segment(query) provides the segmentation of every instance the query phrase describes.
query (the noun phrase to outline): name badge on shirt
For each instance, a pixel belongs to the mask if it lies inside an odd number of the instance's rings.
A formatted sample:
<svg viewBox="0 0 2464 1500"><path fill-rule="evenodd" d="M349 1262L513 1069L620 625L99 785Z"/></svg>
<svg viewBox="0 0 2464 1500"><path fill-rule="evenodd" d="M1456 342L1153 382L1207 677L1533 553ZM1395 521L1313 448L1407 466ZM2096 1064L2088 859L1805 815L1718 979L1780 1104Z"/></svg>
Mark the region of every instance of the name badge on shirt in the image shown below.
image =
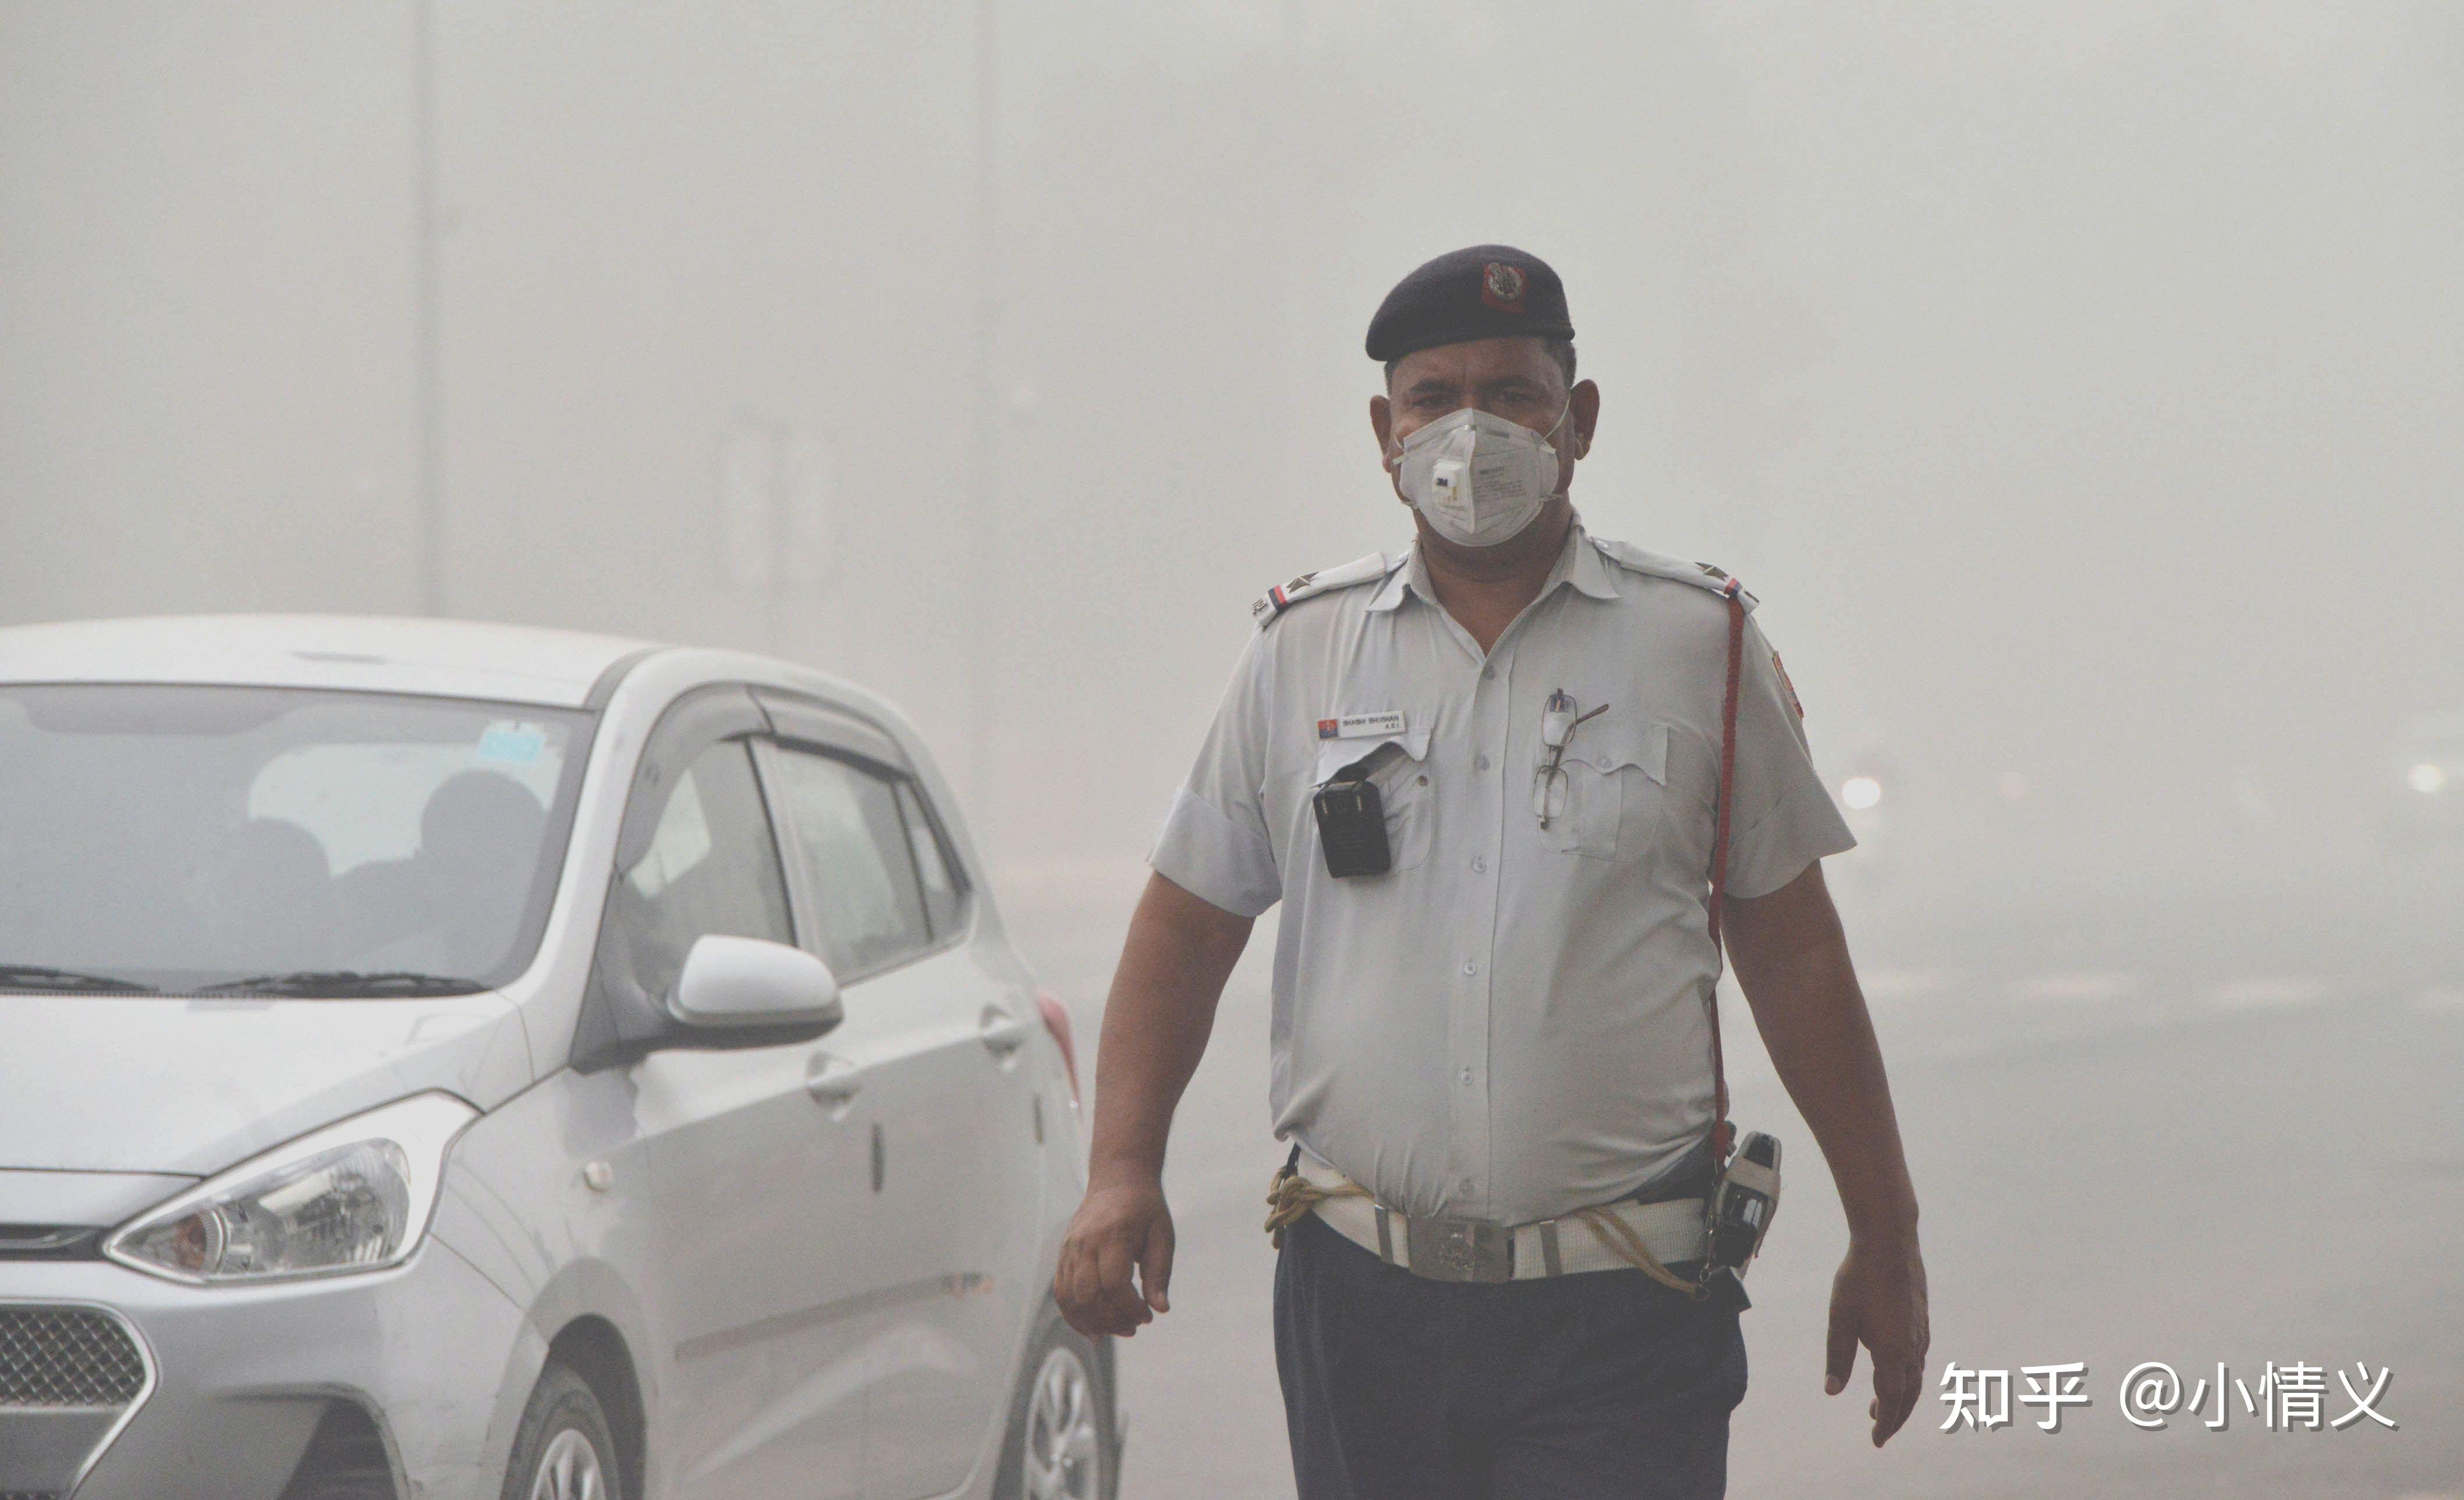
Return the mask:
<svg viewBox="0 0 2464 1500"><path fill-rule="evenodd" d="M1402 711L1384 711L1317 720L1317 735L1322 740L1402 734L1406 728L1406 717Z"/></svg>

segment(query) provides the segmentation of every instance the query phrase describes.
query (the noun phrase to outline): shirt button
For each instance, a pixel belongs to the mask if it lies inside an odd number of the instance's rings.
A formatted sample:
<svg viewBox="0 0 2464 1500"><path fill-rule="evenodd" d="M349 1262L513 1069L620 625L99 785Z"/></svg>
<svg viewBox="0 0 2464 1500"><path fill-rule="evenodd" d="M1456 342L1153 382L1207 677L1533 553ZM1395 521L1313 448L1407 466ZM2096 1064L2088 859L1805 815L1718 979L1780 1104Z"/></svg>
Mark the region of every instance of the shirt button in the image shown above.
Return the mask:
<svg viewBox="0 0 2464 1500"><path fill-rule="evenodd" d="M1497 673L1494 666L1485 669L1483 675L1485 680L1495 680Z"/></svg>
<svg viewBox="0 0 2464 1500"><path fill-rule="evenodd" d="M1474 872L1485 872L1485 856L1475 855L1470 863Z"/></svg>
<svg viewBox="0 0 2464 1500"><path fill-rule="evenodd" d="M1472 1070L1464 1067L1460 1073L1460 1077L1463 1084L1469 1087L1472 1083L1474 1076Z"/></svg>
<svg viewBox="0 0 2464 1500"><path fill-rule="evenodd" d="M1478 965L1475 960L1467 959L1462 963L1462 971L1463 975L1468 976L1476 975Z"/></svg>
<svg viewBox="0 0 2464 1500"><path fill-rule="evenodd" d="M1476 756L1475 762L1476 769L1485 771L1490 767L1490 759L1485 753Z"/></svg>

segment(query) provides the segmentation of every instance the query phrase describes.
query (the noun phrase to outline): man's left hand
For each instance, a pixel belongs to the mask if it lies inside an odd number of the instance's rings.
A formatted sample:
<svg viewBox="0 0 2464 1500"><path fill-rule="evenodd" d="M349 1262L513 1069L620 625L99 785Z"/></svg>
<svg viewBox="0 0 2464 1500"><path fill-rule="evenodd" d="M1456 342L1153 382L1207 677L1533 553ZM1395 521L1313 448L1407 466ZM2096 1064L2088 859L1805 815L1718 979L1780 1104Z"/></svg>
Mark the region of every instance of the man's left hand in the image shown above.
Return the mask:
<svg viewBox="0 0 2464 1500"><path fill-rule="evenodd" d="M1921 1255L1913 1238L1896 1246L1854 1239L1835 1277L1827 1344L1826 1394L1837 1395L1847 1386L1860 1342L1871 1352L1875 1398L1869 1407L1873 1444L1880 1448L1908 1419L1924 1385L1929 1339L1926 1282Z"/></svg>

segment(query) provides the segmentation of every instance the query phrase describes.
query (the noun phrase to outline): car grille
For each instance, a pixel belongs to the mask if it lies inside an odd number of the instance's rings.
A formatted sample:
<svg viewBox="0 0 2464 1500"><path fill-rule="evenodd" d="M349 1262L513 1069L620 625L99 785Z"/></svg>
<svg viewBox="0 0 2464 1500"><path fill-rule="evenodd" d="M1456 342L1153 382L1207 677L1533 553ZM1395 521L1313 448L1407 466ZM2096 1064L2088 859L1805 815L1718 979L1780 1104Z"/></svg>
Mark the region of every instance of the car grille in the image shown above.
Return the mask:
<svg viewBox="0 0 2464 1500"><path fill-rule="evenodd" d="M112 1408L129 1405L143 1390L148 1379L144 1359L125 1327L117 1318L97 1310L80 1308L0 1306L0 1408Z"/></svg>

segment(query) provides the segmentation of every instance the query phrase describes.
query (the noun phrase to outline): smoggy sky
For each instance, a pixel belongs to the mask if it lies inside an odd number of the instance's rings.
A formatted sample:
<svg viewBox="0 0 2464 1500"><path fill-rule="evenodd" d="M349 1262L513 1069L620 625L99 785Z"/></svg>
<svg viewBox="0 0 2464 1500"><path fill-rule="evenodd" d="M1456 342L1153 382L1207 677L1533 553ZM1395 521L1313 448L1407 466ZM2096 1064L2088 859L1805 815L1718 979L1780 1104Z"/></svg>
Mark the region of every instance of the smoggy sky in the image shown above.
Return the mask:
<svg viewBox="0 0 2464 1500"><path fill-rule="evenodd" d="M2463 387L2464 14L2438 4L1994 5L1000 4L990 355L994 504L978 505L977 9L954 4L502 6L446 0L433 7L442 515L450 612L758 648L845 673L903 701L945 756L998 861L1132 860L1162 816L1266 585L1409 538L1369 438L1363 326L1387 285L1424 257L1476 240L1516 242L1560 269L1605 414L1574 497L1594 529L1735 570L1761 595L1827 767L1882 776L1894 878L1918 891L2129 879L2220 882L2374 856L2411 718L2464 708ZM415 8L0 4L0 621L195 609L417 610L420 438ZM994 683L979 766L971 689Z"/></svg>

